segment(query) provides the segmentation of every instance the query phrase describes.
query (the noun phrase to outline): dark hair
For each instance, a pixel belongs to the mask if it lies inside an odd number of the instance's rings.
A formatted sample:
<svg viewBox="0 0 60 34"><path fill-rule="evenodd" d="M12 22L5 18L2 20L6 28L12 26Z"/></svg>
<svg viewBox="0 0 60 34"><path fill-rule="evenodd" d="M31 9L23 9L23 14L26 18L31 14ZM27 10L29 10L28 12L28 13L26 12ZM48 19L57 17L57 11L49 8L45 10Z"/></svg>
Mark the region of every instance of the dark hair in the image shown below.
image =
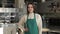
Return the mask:
<svg viewBox="0 0 60 34"><path fill-rule="evenodd" d="M34 3L28 3L27 6L27 14L29 14L28 7L29 4L31 4L33 6L34 10L33 12L35 13L36 11L36 5Z"/></svg>

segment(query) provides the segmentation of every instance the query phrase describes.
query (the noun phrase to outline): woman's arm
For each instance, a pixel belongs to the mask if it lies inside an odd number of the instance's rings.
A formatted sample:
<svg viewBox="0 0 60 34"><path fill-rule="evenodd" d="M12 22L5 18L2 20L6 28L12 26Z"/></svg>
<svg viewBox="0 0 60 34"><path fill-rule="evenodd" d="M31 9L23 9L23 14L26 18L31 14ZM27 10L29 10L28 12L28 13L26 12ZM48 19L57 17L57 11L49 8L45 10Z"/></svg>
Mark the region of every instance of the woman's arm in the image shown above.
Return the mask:
<svg viewBox="0 0 60 34"><path fill-rule="evenodd" d="M37 18L38 24L39 34L42 34L42 19L40 15L38 15L38 20Z"/></svg>
<svg viewBox="0 0 60 34"><path fill-rule="evenodd" d="M21 18L19 22L20 23L17 23L19 29L23 32L24 30L24 25L23 25L25 21L25 16L21 17Z"/></svg>

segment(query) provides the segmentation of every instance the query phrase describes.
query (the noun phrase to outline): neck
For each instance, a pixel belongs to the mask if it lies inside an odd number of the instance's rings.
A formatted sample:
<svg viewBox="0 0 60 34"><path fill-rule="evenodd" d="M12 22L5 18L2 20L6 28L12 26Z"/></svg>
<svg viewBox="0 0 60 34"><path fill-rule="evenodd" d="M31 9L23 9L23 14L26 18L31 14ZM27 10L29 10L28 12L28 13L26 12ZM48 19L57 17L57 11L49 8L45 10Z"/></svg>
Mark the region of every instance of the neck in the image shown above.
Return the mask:
<svg viewBox="0 0 60 34"><path fill-rule="evenodd" d="M30 13L28 14L34 14L32 13L34 12Z"/></svg>

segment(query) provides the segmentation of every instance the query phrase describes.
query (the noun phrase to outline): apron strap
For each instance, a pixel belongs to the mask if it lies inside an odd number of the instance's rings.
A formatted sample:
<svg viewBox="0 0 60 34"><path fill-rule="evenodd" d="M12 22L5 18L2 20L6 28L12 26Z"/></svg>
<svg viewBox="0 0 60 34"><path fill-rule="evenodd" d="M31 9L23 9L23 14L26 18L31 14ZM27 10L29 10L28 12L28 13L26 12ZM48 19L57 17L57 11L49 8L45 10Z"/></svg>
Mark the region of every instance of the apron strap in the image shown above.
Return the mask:
<svg viewBox="0 0 60 34"><path fill-rule="evenodd" d="M35 12L34 14L34 19L36 19ZM27 15L27 19L28 21L29 14Z"/></svg>
<svg viewBox="0 0 60 34"><path fill-rule="evenodd" d="M36 21L36 17L34 12L34 18ZM28 20L29 14L27 15L27 19L26 22ZM27 27L27 23L25 23L25 27Z"/></svg>

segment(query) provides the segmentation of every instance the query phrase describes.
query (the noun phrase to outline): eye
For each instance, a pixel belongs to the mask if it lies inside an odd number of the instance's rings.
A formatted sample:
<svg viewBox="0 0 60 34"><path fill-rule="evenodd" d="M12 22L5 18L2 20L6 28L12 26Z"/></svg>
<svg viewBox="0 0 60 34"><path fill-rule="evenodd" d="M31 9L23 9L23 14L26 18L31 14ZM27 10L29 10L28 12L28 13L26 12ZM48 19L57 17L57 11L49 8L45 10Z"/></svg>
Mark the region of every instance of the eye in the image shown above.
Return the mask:
<svg viewBox="0 0 60 34"><path fill-rule="evenodd" d="M32 5L28 5L28 8L33 8L33 6Z"/></svg>
<svg viewBox="0 0 60 34"><path fill-rule="evenodd" d="M34 7L29 7L32 8Z"/></svg>
<svg viewBox="0 0 60 34"><path fill-rule="evenodd" d="M30 8L34 8L31 6L27 7Z"/></svg>

